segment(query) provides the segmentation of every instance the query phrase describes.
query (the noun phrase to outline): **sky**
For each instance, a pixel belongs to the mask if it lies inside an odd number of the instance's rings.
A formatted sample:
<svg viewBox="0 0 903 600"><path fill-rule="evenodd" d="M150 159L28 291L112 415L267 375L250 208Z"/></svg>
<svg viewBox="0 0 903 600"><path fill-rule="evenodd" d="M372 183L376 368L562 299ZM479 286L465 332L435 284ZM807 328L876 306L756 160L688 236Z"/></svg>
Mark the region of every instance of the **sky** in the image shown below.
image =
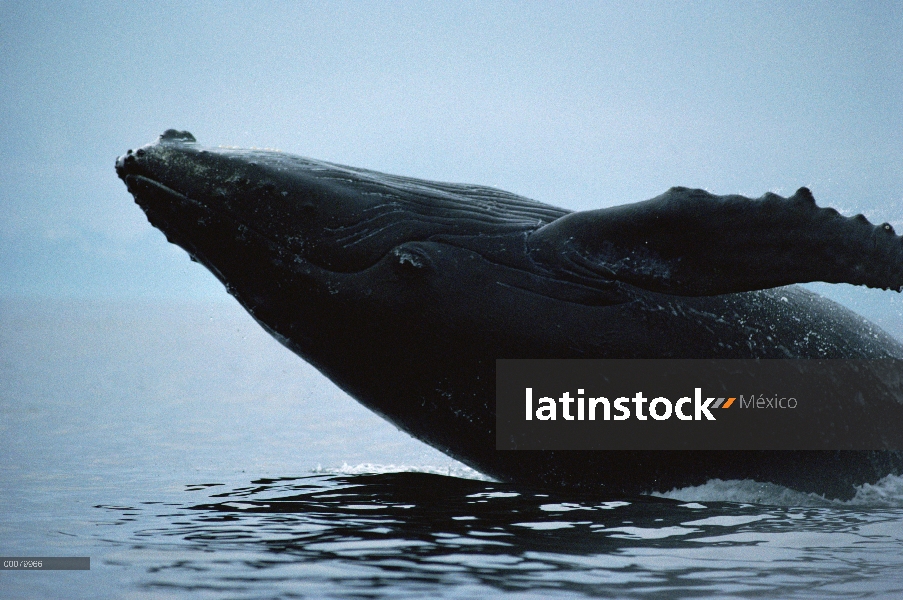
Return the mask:
<svg viewBox="0 0 903 600"><path fill-rule="evenodd" d="M148 224L112 168L119 153L152 141L167 128L188 129L202 144L266 147L335 162L428 179L492 185L565 208L583 210L644 200L677 185L757 197L768 191L788 195L804 184L812 189L819 204L903 228L903 3L897 2L299 2L26 2L0 0L0 297L228 301L222 285ZM884 324L903 323L903 305L898 294L826 285L816 287Z"/></svg>

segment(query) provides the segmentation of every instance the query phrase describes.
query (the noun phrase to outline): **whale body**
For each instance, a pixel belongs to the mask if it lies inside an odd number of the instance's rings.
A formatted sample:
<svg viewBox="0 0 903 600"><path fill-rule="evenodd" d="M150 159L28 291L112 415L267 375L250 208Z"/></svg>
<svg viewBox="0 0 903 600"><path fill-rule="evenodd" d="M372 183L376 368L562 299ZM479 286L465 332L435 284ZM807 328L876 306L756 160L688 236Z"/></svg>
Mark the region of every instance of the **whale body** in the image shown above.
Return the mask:
<svg viewBox="0 0 903 600"><path fill-rule="evenodd" d="M593 490L609 495L645 493L704 483L711 479L753 479L841 498L853 495L854 486L903 472L903 455L894 451L497 451L495 447L495 361L499 358L903 358L902 344L852 311L792 284L812 281L843 282L899 291L903 288L903 240L889 224L873 225L860 215L847 219L832 209L818 207L806 187L787 199L770 193L756 200L676 187L649 201L575 213L492 188L426 181L333 164L273 151L202 147L189 132L169 130L157 141L119 157L115 169L152 224L212 272L263 328L367 407L419 439L486 474L508 482Z"/></svg>

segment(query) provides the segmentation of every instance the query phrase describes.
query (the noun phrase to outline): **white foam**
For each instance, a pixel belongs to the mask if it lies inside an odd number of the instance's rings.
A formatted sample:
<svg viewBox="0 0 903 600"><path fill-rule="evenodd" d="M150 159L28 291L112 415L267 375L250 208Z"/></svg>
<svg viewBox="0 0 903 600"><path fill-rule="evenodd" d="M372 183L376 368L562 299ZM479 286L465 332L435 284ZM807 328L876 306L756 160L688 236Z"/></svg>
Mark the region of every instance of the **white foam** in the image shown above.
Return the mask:
<svg viewBox="0 0 903 600"><path fill-rule="evenodd" d="M864 484L858 487L855 496L847 501L828 499L821 495L796 491L779 485L748 480L711 480L704 485L675 489L665 493L653 493L649 495L688 502L729 502L763 504L778 506L838 506L863 507L903 508L903 476L888 475L874 484Z"/></svg>
<svg viewBox="0 0 903 600"><path fill-rule="evenodd" d="M385 464L363 463L355 465L350 465L343 462L342 467L323 467L319 465L311 471L318 474L351 475L384 474L390 473L409 472L427 473L474 480L487 481L494 481L493 479L465 465L434 466L426 465L407 465Z"/></svg>

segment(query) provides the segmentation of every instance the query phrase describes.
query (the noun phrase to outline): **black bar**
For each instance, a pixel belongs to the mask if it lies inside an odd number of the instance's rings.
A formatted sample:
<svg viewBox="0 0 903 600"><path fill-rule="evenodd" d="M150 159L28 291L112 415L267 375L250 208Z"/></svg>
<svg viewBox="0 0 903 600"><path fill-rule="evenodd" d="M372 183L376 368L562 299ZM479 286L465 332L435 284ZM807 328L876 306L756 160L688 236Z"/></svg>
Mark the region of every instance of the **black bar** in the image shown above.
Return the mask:
<svg viewBox="0 0 903 600"><path fill-rule="evenodd" d="M0 570L90 570L90 557L0 557Z"/></svg>
<svg viewBox="0 0 903 600"><path fill-rule="evenodd" d="M828 360L824 359L793 360L575 359L571 360L496 360L496 448L505 450L903 450L903 359ZM604 419L605 403L593 402L595 420L589 418L591 399L607 399L610 419ZM582 403L583 419L577 417Z"/></svg>

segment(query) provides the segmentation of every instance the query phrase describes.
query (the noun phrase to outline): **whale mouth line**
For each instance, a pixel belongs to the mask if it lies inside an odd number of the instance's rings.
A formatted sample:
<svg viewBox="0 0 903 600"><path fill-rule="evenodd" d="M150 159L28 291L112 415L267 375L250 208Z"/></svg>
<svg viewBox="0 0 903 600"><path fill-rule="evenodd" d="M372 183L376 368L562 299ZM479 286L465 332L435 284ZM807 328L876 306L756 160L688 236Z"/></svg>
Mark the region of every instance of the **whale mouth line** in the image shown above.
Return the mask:
<svg viewBox="0 0 903 600"><path fill-rule="evenodd" d="M199 206L213 210L207 205L199 201L193 199L151 178L144 175L134 174L126 174L124 179L130 192L132 192L136 183L144 184L168 195L176 198L186 203L190 203ZM146 210L150 205L145 196L138 194L134 194L136 203Z"/></svg>

